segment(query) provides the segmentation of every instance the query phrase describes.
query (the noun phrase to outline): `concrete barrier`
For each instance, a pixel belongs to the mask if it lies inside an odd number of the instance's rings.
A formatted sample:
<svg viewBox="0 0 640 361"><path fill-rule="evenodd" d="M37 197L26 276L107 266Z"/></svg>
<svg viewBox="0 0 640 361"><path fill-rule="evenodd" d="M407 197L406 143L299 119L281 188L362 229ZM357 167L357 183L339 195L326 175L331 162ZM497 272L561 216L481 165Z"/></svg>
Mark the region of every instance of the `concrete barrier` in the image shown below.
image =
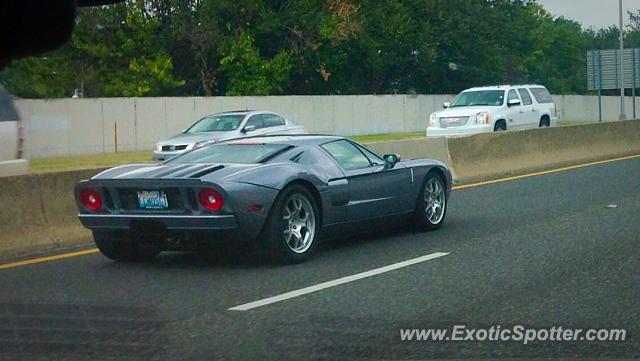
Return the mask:
<svg viewBox="0 0 640 361"><path fill-rule="evenodd" d="M405 159L416 158L429 158L441 160L451 167L459 183L490 179L631 154L640 154L640 121L624 121L589 125L484 134L461 138L418 139L373 143L367 145L379 153L398 153ZM73 194L73 186L80 180L89 178L103 169L90 169L66 172L38 174L3 178L0 192L0 240L0 259L5 259L81 246L90 246L92 242L90 232L83 228L77 219L77 211Z"/></svg>
<svg viewBox="0 0 640 361"><path fill-rule="evenodd" d="M27 175L3 178L0 196L0 230L0 259L5 259L75 247L91 244L90 232L82 227L77 218L77 210L73 194L73 186L80 180L90 178L102 169L87 170Z"/></svg>
<svg viewBox="0 0 640 361"><path fill-rule="evenodd" d="M29 161L25 159L18 159L14 160L0 162L0 177L4 177L22 175L27 174L29 169Z"/></svg>
<svg viewBox="0 0 640 361"><path fill-rule="evenodd" d="M450 160L447 148L446 138L422 138L418 139L379 142L367 144L367 146L381 155L392 153L400 155L402 159L411 159L424 158L435 159L443 162L449 164Z"/></svg>
<svg viewBox="0 0 640 361"><path fill-rule="evenodd" d="M559 167L620 156L640 153L640 121L620 121L586 125L549 128L520 131L481 134L468 137L447 139L447 148L451 161L450 165L454 170L460 183L489 179Z"/></svg>

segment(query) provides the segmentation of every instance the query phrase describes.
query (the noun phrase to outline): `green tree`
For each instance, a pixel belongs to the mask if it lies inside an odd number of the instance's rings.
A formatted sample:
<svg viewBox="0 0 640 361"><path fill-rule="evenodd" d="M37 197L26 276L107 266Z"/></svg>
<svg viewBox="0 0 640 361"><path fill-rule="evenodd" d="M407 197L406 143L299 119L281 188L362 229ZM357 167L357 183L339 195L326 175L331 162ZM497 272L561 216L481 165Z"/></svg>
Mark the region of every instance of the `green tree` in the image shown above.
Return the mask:
<svg viewBox="0 0 640 361"><path fill-rule="evenodd" d="M236 41L232 41L227 50L222 52L226 55L220 61L221 70L228 78L228 87L225 95L265 95L282 93L285 87L289 82L289 75L292 67L292 63L288 52L279 52L276 56L271 59L262 59L258 50L254 45L253 37L243 33Z"/></svg>

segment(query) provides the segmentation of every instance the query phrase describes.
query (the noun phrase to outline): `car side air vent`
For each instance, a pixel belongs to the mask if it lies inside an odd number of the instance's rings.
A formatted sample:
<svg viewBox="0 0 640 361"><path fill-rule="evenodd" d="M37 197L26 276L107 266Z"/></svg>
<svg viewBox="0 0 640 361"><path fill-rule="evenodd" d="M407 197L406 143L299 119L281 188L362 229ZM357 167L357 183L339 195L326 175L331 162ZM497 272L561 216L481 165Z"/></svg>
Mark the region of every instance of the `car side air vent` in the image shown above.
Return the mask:
<svg viewBox="0 0 640 361"><path fill-rule="evenodd" d="M211 173L224 168L224 166L222 165L215 165L217 166L212 166L201 170L189 176L189 178L199 178L203 176Z"/></svg>

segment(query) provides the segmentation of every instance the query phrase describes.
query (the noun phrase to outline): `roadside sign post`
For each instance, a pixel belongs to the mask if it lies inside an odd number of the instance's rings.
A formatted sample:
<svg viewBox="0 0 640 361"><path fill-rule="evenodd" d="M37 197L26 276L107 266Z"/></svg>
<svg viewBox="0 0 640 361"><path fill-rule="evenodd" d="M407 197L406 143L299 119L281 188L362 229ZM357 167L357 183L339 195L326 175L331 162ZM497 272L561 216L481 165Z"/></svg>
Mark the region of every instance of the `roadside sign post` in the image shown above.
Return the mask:
<svg viewBox="0 0 640 361"><path fill-rule="evenodd" d="M636 89L635 85L637 82L636 76L637 77L635 70L632 73L633 82L632 91L632 103L633 115L633 119L637 119L636 114ZM632 52L632 69L636 69L637 64L636 63L637 58L636 56L636 52Z"/></svg>
<svg viewBox="0 0 640 361"><path fill-rule="evenodd" d="M633 117L636 118L637 112L635 101L635 92L636 88L640 88L640 48L635 48L631 49L625 49L621 53L618 49L602 50L589 50L587 53L587 77L588 89L592 91L596 91L598 95L599 120L602 121L603 116L602 107L602 90L621 90L622 95L625 88L631 88L633 100ZM623 110L619 113L627 118ZM621 73L628 74L623 79Z"/></svg>
<svg viewBox="0 0 640 361"><path fill-rule="evenodd" d="M601 84L602 82L601 73L602 72L598 71L597 83L598 101L599 118L599 122L602 122L602 89ZM598 69L601 69L601 55L599 51L597 53L597 59ZM592 64L593 74L595 74L595 71L596 61L592 61ZM594 80L595 82L595 77Z"/></svg>
<svg viewBox="0 0 640 361"><path fill-rule="evenodd" d="M619 68L620 76L620 113L619 120L626 120L625 107L625 81L624 83L625 66L623 65L624 59L624 46L623 42L624 36L623 17L622 0L619 0L619 56L620 70Z"/></svg>

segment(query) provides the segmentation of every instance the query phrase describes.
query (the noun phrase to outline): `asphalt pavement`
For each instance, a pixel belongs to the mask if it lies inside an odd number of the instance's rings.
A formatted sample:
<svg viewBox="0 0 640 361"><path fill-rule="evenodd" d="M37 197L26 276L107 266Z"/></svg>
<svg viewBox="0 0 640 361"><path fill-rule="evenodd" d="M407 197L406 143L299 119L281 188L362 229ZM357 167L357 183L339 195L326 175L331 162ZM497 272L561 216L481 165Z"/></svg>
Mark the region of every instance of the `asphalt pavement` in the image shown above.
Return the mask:
<svg viewBox="0 0 640 361"><path fill-rule="evenodd" d="M453 191L445 225L435 232L417 233L405 227L336 238L322 244L315 257L300 265L281 267L262 263L257 255L223 250L207 257L186 253L166 253L153 262L138 264L116 263L95 254L0 271L0 360L78 359L239 360L311 360L474 358L592 358L627 359L640 357L640 158ZM626 341L538 341L526 345L513 341L401 341L400 329L452 328L455 324L473 328L522 325L532 328L626 328ZM325 283L313 292L277 300L244 311L228 309ZM400 262L443 253L405 266ZM394 269L371 272L392 265L399 265ZM353 280L343 278L363 274Z"/></svg>

